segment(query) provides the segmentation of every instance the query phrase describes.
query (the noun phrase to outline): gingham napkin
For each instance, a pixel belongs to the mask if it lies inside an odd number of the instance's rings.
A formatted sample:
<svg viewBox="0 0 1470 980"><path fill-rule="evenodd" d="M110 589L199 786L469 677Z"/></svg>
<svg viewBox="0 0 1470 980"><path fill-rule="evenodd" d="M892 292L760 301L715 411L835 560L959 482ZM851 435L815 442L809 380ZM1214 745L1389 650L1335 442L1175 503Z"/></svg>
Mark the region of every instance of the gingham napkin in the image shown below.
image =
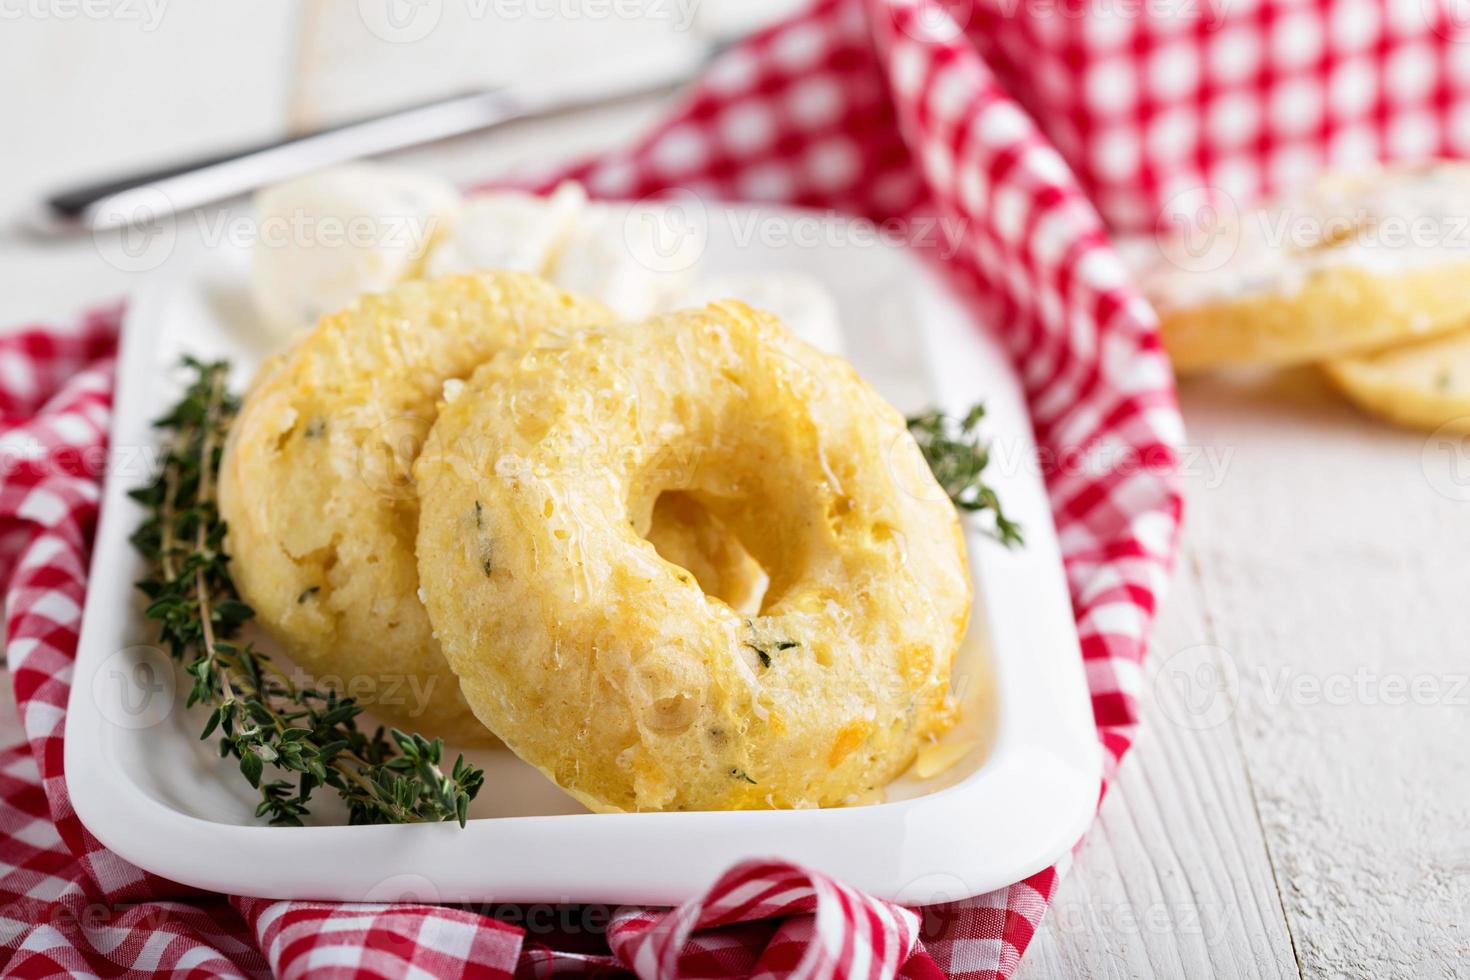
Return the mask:
<svg viewBox="0 0 1470 980"><path fill-rule="evenodd" d="M1112 771L1133 737L1145 637L1175 548L1180 502L1173 474L1181 428L1153 317L1110 248L1099 211L1115 229L1146 230L1202 194L1244 202L1324 167L1470 151L1470 39L1454 0L830 0L724 54L669 119L633 148L567 171L603 197L633 198L679 190L705 198L788 202L881 220L939 215L950 233L940 248L917 240L974 302L978 322L1008 340L1028 392L1065 558L1100 738ZM515 915L429 906L326 905L198 895L142 873L102 849L71 813L62 774L61 728L85 585L85 559L97 508L118 310L105 310L69 327L37 328L0 337L0 580L6 582L7 651L28 743L0 754L0 946L13 973L283 975L314 973L532 975L632 970L645 977L1010 976L1039 923L1059 877L1055 868L978 899L910 911L864 897L823 876L776 862L733 868L707 895L677 910L619 909L596 942L563 929L522 930Z"/></svg>

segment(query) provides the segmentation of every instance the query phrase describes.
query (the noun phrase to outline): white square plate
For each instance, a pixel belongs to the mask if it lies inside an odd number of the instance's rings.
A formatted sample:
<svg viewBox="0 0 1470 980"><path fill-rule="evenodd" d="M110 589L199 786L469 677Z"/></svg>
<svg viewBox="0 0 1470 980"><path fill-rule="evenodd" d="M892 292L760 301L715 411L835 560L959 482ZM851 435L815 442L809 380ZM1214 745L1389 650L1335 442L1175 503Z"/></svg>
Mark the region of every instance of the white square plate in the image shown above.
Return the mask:
<svg viewBox="0 0 1470 980"><path fill-rule="evenodd" d="M1096 810L1101 761L1068 594L1024 400L1008 358L992 339L976 329L942 280L904 250L864 235L796 234L833 225L830 217L769 209L732 208L712 214L703 267L712 274L792 269L822 280L838 301L848 351L857 368L903 411L936 405L958 414L979 398L987 405L986 433L998 449L991 481L1028 539L1023 549L1007 550L972 526L968 545L977 598L970 632L955 666L955 683L968 709L958 737L976 744L959 763L932 780L903 779L887 788L886 803L825 810L597 815L585 812L536 771L502 750L474 754L488 776L467 825L344 826L319 794L322 824L299 828L269 827L253 818L255 797L234 767L197 738L203 716L182 706L187 686L160 651L132 584L143 571L127 540L143 513L126 492L145 481L158 439L149 424L178 396L171 371L182 353L234 360L237 386L245 383L264 354L245 294L248 253L220 246L191 261L178 258L133 298L122 342L109 469L65 734L65 764L70 795L80 819L106 846L147 871L190 885L233 894L296 899L675 903L698 893L733 863L749 857L778 857L817 868L878 896L917 905L965 897L1010 884L1054 862L1079 838ZM785 227L787 235L749 235L751 227Z"/></svg>

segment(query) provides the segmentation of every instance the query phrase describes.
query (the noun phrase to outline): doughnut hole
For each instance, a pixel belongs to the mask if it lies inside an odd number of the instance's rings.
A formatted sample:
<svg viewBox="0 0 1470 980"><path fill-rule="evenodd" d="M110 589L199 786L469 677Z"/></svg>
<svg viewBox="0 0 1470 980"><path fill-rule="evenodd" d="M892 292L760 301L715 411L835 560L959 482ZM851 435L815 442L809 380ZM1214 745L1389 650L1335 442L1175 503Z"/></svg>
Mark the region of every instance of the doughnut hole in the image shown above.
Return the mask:
<svg viewBox="0 0 1470 980"><path fill-rule="evenodd" d="M769 575L749 552L734 531L716 517L692 494L670 489L658 495L646 537L663 559L688 572L708 598L721 601L742 614L753 614L759 611L769 583Z"/></svg>

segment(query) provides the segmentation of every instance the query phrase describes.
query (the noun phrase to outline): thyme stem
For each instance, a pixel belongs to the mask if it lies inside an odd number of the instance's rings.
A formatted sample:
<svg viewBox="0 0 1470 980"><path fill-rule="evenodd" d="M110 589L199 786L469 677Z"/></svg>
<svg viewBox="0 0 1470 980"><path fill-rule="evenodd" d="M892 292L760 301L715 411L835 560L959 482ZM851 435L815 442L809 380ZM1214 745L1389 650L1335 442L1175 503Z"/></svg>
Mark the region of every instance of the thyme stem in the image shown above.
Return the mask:
<svg viewBox="0 0 1470 980"><path fill-rule="evenodd" d="M300 825L316 788L326 784L346 802L351 823L466 821L468 804L483 785L483 773L458 756L449 776L442 771L443 741L381 728L369 735L355 724L363 709L352 699L298 685L250 643L235 642L235 635L254 613L239 597L230 578L224 544L226 527L218 514L215 494L224 438L239 406L226 388L227 364L185 360L194 377L182 400L155 425L170 434L162 468L154 482L131 493L150 512L131 539L151 571L137 586L150 600L145 615L160 623L160 638L194 681L186 703L211 707L200 739L216 734L221 756L236 758L243 776L262 795L256 813L276 824ZM294 785L286 779L262 780L268 764L274 774L297 777Z"/></svg>
<svg viewBox="0 0 1470 980"><path fill-rule="evenodd" d="M1009 548L1024 544L1021 527L1006 517L996 493L983 479L983 472L990 462L990 447L981 441L977 428L984 415L983 403L977 403L961 418L955 419L933 410L908 418L906 422L938 483L958 509L969 512L990 512L993 517L992 535Z"/></svg>

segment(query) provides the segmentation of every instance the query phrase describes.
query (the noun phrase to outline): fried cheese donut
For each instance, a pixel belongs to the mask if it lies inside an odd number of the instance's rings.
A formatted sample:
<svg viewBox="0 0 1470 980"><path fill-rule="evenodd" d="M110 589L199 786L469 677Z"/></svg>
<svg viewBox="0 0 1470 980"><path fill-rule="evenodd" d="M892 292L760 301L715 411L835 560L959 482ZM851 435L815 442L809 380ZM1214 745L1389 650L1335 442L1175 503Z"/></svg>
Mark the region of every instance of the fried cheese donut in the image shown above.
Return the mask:
<svg viewBox="0 0 1470 980"><path fill-rule="evenodd" d="M728 809L840 805L892 779L909 765L920 745L954 721L949 672L968 620L971 590L960 523L897 413L844 362L799 342L771 316L730 301L660 317L628 330L590 330L523 354L505 354L486 364L442 412L414 469L421 507L417 550L426 606L443 650L476 714L513 750L590 808L602 811ZM694 500L733 531L770 577L759 614L743 615L706 595L686 571L663 559L640 534L657 502L671 490Z"/></svg>
<svg viewBox="0 0 1470 980"><path fill-rule="evenodd" d="M1463 329L1412 344L1325 362L1325 372L1344 394L1366 411L1401 425L1429 430L1444 428L1449 432L1470 433L1470 329Z"/></svg>
<svg viewBox="0 0 1470 980"><path fill-rule="evenodd" d="M1470 165L1452 163L1398 166L1356 174L1328 174L1303 192L1207 229L1208 237L1180 235L1163 241L1155 261L1142 271L1140 284L1160 315L1162 337L1176 369L1182 373L1219 366L1250 364L1285 366L1375 350L1457 329L1470 320L1470 231L1462 217L1470 211Z"/></svg>
<svg viewBox="0 0 1470 980"><path fill-rule="evenodd" d="M411 483L412 462L433 420L445 381L463 377L503 348L529 344L545 331L608 323L612 316L599 304L567 294L528 274L488 273L405 283L324 318L297 345L263 366L230 433L220 470L219 506L227 525L232 577L259 621L294 661L323 683L334 681L384 719L403 727L464 742L492 741L459 694L458 683L439 651L420 600L414 554L418 505Z"/></svg>

